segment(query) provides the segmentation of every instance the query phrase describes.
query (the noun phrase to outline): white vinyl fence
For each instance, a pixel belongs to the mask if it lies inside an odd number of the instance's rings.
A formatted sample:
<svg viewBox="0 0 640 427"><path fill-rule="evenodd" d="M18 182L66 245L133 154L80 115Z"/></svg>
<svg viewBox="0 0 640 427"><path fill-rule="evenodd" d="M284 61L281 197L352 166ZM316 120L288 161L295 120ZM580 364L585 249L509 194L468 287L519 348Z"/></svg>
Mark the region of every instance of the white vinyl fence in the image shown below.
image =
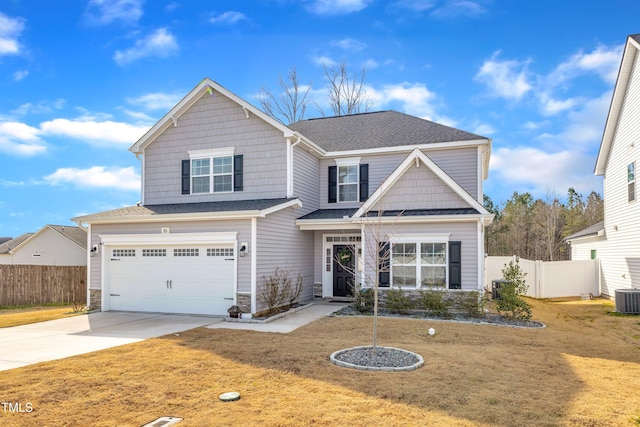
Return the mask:
<svg viewBox="0 0 640 427"><path fill-rule="evenodd" d="M546 298L571 297L591 294L595 296L600 296L600 260L560 261L548 262L519 259L519 265L526 274L525 281L528 286L527 296L535 298ZM490 292L492 288L492 281L502 279L502 271L510 261L515 261L517 257L506 257L492 256L485 258L485 289Z"/></svg>

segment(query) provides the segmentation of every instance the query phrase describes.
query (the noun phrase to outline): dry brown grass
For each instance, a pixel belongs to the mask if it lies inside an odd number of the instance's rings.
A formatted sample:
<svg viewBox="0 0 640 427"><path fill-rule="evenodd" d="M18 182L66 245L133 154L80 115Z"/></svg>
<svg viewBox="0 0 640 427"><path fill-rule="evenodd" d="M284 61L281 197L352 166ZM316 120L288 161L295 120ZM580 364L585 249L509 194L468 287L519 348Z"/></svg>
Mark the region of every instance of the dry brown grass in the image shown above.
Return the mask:
<svg viewBox="0 0 640 427"><path fill-rule="evenodd" d="M370 342L371 318L326 318L286 335L218 329L198 329L99 352L0 373L0 402L32 402L33 413L0 413L1 425L139 426L164 415L185 418L178 426L244 425L249 426L422 426L427 425L480 426L606 426L639 425L640 421L640 318L607 315L611 303L600 301L547 302L532 301L534 319L545 322L548 328L535 330L406 319L379 319L379 344L399 347L422 354L426 364L416 371L401 373L364 372L337 367L327 361L333 351ZM217 397L225 391L239 391L242 396L238 402L223 403ZM427 334L429 326L437 329L434 338Z"/></svg>
<svg viewBox="0 0 640 427"><path fill-rule="evenodd" d="M74 310L73 306L64 306L62 307L36 307L9 309L4 309L0 310L0 328L16 326L58 319L77 315L82 313L72 311Z"/></svg>

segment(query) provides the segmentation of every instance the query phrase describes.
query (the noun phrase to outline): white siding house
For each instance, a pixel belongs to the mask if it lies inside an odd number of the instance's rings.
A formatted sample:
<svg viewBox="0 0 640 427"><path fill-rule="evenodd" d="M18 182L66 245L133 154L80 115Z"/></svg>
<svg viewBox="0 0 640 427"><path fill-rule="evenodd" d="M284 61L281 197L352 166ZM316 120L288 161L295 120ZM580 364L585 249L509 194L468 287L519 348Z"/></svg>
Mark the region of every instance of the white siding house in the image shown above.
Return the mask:
<svg viewBox="0 0 640 427"><path fill-rule="evenodd" d="M617 289L640 288L640 207L637 180L637 169L640 165L640 54L640 34L628 36L627 40L595 168L595 174L604 178L604 221L600 226L574 234L566 239L572 245L572 259L588 259L593 256L601 259L602 271L601 293L613 297Z"/></svg>

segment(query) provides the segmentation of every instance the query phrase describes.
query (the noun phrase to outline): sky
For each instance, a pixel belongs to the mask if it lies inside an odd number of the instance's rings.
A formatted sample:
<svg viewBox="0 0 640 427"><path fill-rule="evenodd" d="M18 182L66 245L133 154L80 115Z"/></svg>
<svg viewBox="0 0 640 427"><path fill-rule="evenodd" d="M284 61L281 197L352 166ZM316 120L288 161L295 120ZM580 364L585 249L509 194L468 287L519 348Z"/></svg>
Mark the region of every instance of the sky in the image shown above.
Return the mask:
<svg viewBox="0 0 640 427"><path fill-rule="evenodd" d="M279 79L295 67L300 83L311 86L306 118L319 117L326 108L326 70L345 62L351 74L366 69L366 94L373 103L370 111L396 110L492 138L493 145L489 175L483 188L495 203L504 203L516 191L544 199L555 193L563 197L571 186L586 197L593 189L602 195L602 178L594 176L594 167L626 37L639 32L640 0L228 0L203 1L183 0L1 0L0 5L0 236L12 237L36 231L47 224L72 225L71 217L132 205L140 201L140 161L127 149L206 76L256 106L261 87L277 91Z"/></svg>

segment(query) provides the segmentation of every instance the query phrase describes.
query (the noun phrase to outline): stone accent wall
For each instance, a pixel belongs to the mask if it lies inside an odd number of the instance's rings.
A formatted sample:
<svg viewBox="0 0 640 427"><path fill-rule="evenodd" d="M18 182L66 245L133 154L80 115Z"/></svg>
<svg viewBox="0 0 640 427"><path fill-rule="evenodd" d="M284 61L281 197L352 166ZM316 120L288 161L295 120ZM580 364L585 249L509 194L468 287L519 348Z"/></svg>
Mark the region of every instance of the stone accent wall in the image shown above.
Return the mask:
<svg viewBox="0 0 640 427"><path fill-rule="evenodd" d="M101 308L101 290L97 289L89 289L89 298L90 296L89 305L89 310L100 310Z"/></svg>
<svg viewBox="0 0 640 427"><path fill-rule="evenodd" d="M242 314L243 313L250 313L251 311L251 296L250 294L242 293L243 294L240 293L236 294L237 305L240 306Z"/></svg>
<svg viewBox="0 0 640 427"><path fill-rule="evenodd" d="M322 298L323 294L322 283L320 282L315 282L314 285L314 298Z"/></svg>

